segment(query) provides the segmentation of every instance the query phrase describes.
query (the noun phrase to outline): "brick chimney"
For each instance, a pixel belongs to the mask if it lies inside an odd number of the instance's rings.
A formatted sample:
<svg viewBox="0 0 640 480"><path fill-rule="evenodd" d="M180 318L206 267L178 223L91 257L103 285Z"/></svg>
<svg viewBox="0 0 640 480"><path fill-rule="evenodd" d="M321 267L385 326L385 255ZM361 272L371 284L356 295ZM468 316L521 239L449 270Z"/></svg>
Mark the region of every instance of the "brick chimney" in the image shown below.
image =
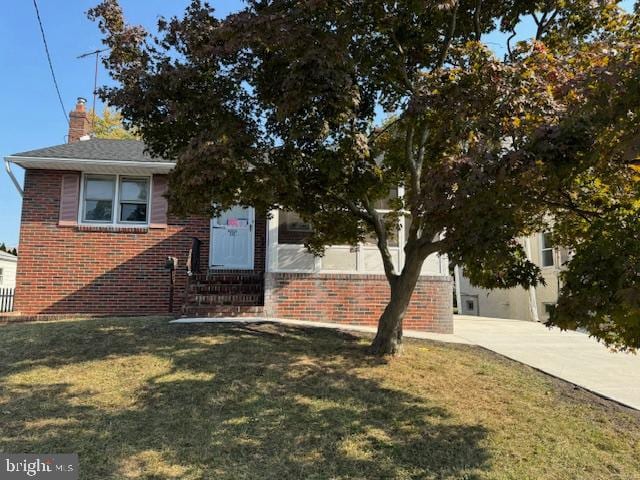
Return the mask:
<svg viewBox="0 0 640 480"><path fill-rule="evenodd" d="M68 143L74 143L78 141L83 137L87 135L91 132L91 124L88 113L86 109L86 98L78 97L75 109L69 114L70 118L68 139Z"/></svg>

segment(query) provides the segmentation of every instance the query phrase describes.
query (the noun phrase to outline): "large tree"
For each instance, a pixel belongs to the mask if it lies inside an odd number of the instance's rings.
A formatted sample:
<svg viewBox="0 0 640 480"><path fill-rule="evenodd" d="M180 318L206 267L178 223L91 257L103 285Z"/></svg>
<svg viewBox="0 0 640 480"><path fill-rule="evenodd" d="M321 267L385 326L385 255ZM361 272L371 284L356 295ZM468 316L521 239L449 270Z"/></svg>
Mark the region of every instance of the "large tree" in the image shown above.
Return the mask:
<svg viewBox="0 0 640 480"><path fill-rule="evenodd" d="M402 321L425 259L432 254L448 255L454 263L463 264L474 283L492 288L529 287L542 281L539 269L529 260L517 238L556 225L568 247L590 242L586 233L603 208L616 219L615 207L630 198L629 137L636 123L626 120L626 133L603 141L602 128L612 132L630 114L622 108L611 108L607 100L625 101L616 79L626 65L637 78L638 54L630 39L637 39L637 17L622 12L614 1L570 0L445 0L252 0L239 12L218 20L209 6L194 0L182 17L159 21L157 34L150 35L140 27L127 25L116 0L106 0L89 13L98 20L111 53L105 63L118 85L101 93L137 129L153 154L179 160L170 180L171 208L182 213L212 213L235 204L252 205L263 211L276 207L296 211L315 228L306 246L319 255L327 244L356 243L374 233L390 286L390 300L381 318L371 351L381 354L398 352L402 338ZM389 238L403 214L407 220L404 268L396 270L389 249ZM508 54L498 59L486 42L487 34L502 31ZM381 215L374 206L398 186L404 187L404 196L391 202L393 213ZM524 18L531 18L536 27L533 39L513 44ZM608 207L596 202L605 196Z"/></svg>
<svg viewBox="0 0 640 480"><path fill-rule="evenodd" d="M138 138L137 134L132 130L127 128L122 117L121 113L113 109L105 104L101 115L92 110L88 113L92 124L92 132L95 137L105 139L125 139L129 140Z"/></svg>

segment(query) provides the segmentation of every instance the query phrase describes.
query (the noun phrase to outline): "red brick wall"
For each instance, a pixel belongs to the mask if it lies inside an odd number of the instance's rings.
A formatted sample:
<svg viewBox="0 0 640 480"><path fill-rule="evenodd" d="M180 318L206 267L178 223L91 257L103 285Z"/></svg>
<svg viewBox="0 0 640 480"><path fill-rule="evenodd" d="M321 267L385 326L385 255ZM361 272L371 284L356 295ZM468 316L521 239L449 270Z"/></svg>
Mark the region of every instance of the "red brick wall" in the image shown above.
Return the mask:
<svg viewBox="0 0 640 480"><path fill-rule="evenodd" d="M25 315L44 314L141 314L164 313L168 311L169 289L168 275L164 268L166 256L177 256L179 261L174 305L177 312L182 304L186 276L184 267L193 235L202 240L201 265L204 271L208 265L209 241L209 219L202 217L183 219L170 217L166 229L123 229L107 231L93 227L59 227L58 222L62 171L27 170L25 180L15 305L15 310ZM267 275L265 313L276 317L366 325L375 325L388 299L388 284L383 275L352 275L276 273ZM447 277L421 277L404 324L406 329L452 332L451 283ZM255 270L264 271L265 261L266 217L259 215L256 220L256 249Z"/></svg>
<svg viewBox="0 0 640 480"><path fill-rule="evenodd" d="M298 273L273 273L266 275L265 308L268 315L277 318L288 318L313 321L375 326L388 301L389 289L386 278L382 275L308 274ZM446 333L453 333L452 300L452 285L449 277L423 276L418 283L403 324L406 329Z"/></svg>
<svg viewBox="0 0 640 480"><path fill-rule="evenodd" d="M183 219L169 217L167 229L120 229L116 231L107 231L91 227L59 227L58 222L62 171L26 170L25 179L16 291L15 310L23 314L89 313L100 314L136 314L167 313L169 303L169 279L164 267L166 256L175 256L179 259L174 300L174 311L178 311L182 304L186 276L185 267L192 235L202 240L201 267L205 271L208 265L209 243L209 219L202 217ZM263 216L256 221L256 269L264 270L265 234L266 222Z"/></svg>

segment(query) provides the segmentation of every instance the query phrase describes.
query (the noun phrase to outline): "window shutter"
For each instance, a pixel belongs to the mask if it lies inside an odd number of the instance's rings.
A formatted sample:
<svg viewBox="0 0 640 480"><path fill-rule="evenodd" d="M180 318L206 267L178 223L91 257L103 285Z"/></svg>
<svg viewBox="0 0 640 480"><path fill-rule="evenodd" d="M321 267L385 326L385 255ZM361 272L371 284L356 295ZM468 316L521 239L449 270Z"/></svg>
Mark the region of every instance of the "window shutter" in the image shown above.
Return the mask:
<svg viewBox="0 0 640 480"><path fill-rule="evenodd" d="M167 192L167 188L168 184L166 175L153 175L152 184L151 212L150 217L150 228L167 228L167 220L168 204L167 200L164 196Z"/></svg>
<svg viewBox="0 0 640 480"><path fill-rule="evenodd" d="M79 203L80 181L80 175L77 171L72 173L66 173L62 175L59 215L59 226L72 226L77 225Z"/></svg>

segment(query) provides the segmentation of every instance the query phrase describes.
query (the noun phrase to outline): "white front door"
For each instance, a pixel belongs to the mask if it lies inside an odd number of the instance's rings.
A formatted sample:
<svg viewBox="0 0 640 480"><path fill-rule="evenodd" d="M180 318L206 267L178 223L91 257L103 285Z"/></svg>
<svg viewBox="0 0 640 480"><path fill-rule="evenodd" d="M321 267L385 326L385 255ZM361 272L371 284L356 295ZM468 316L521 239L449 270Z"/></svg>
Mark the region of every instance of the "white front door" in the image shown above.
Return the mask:
<svg viewBox="0 0 640 480"><path fill-rule="evenodd" d="M237 206L224 212L218 217L211 220L210 268L215 269L229 269L252 270L254 266L254 244L255 234L254 230L255 216L254 209Z"/></svg>

